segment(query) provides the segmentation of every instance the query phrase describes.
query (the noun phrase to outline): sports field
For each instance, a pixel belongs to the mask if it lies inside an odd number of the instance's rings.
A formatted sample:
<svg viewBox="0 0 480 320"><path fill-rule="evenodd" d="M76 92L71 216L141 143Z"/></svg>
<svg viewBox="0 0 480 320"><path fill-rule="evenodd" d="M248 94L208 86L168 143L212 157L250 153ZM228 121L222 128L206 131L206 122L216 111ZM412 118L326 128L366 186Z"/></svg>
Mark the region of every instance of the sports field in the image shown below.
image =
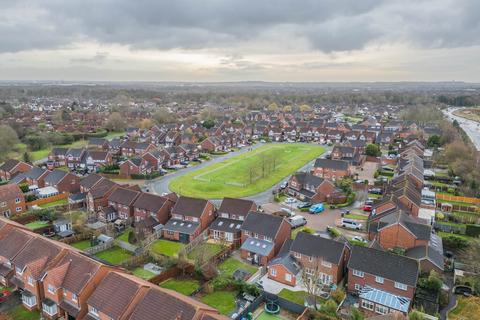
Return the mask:
<svg viewBox="0 0 480 320"><path fill-rule="evenodd" d="M323 147L310 144L267 144L260 147L215 164L188 173L173 180L169 185L169 189L182 195L200 198L217 199L225 197L246 197L264 191L273 186L302 167L307 163L321 155L324 151Z"/></svg>

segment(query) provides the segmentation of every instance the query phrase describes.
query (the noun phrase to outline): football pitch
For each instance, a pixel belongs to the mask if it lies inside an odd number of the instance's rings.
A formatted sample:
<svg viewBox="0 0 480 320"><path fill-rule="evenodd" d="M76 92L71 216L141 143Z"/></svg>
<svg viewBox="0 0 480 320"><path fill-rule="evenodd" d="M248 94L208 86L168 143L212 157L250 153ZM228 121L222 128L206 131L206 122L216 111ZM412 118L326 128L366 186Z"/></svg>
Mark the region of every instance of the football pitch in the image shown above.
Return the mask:
<svg viewBox="0 0 480 320"><path fill-rule="evenodd" d="M260 147L215 164L188 173L173 180L169 186L170 190L182 195L199 198L218 199L225 197L246 197L266 190L301 168L310 161L318 157L324 152L324 148L318 145L308 144L267 144Z"/></svg>

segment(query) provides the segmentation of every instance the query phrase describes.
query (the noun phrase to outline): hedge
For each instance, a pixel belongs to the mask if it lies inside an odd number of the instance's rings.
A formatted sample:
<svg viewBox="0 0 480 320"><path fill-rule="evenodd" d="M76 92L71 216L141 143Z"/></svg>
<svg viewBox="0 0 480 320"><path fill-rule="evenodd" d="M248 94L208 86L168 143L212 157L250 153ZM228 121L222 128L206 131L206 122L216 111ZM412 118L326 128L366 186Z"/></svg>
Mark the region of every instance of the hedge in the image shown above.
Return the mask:
<svg viewBox="0 0 480 320"><path fill-rule="evenodd" d="M472 237L476 237L480 236L480 225L468 224L466 227L465 234Z"/></svg>
<svg viewBox="0 0 480 320"><path fill-rule="evenodd" d="M149 180L154 179L162 175L161 174L160 172L155 172L151 174L145 174L147 175L141 174L131 174L131 178L134 179Z"/></svg>

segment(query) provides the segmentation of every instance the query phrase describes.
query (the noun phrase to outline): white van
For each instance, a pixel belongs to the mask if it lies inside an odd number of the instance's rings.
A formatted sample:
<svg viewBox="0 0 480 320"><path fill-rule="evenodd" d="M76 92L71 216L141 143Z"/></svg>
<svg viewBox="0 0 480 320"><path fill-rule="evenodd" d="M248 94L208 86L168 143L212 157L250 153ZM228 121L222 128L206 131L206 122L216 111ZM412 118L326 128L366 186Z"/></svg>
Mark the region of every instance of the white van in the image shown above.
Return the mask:
<svg viewBox="0 0 480 320"><path fill-rule="evenodd" d="M342 218L342 221L341 226L345 228L359 230L362 228L362 224L357 222L358 221L350 219Z"/></svg>
<svg viewBox="0 0 480 320"><path fill-rule="evenodd" d="M288 220L293 228L295 228L303 226L307 224L307 220L302 216L298 215L296 216L290 217Z"/></svg>

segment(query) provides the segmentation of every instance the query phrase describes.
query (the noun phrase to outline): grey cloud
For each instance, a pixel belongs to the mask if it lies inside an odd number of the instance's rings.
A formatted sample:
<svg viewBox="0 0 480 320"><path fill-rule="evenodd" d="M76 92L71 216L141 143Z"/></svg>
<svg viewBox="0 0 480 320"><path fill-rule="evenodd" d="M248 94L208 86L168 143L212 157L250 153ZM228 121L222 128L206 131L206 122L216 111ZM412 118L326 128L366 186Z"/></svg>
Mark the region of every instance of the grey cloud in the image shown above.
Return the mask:
<svg viewBox="0 0 480 320"><path fill-rule="evenodd" d="M325 52L346 51L360 49L371 43L386 43L405 42L421 47L450 47L480 44L480 5L478 0L440 0L436 1L396 0L267 0L263 1L253 0L177 0L173 1L135 0L19 0L17 1L0 1L3 11L17 13L19 17L7 23L0 22L0 52L53 48L67 46L76 41L88 39L104 43L128 45L133 49L167 49L176 48L193 49L214 48L235 50L238 46L252 42L264 35L270 36L269 41L276 44L288 43L298 38L303 39L315 49ZM22 12L27 12L27 19L23 19Z"/></svg>

